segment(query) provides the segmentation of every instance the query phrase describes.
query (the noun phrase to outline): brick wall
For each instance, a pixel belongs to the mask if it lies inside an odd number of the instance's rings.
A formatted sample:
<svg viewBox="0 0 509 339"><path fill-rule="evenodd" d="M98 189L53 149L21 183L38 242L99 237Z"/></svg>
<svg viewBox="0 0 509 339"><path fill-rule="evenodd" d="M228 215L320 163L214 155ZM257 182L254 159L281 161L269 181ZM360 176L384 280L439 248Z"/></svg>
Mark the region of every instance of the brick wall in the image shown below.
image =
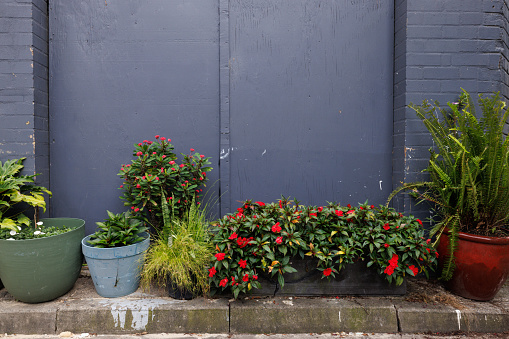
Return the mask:
<svg viewBox="0 0 509 339"><path fill-rule="evenodd" d="M454 0L446 1L424 0L397 0L395 10L395 64L394 87L394 131L393 184L395 188L403 182L410 182L424 179L425 175L421 171L427 164L429 157L428 149L433 145L423 124L416 117L415 112L406 106L412 102L418 104L425 99L437 100L442 104L456 100L461 87L472 93L488 93L500 91L507 97L508 93L507 68L507 20L508 6L507 1L497 0ZM416 208L409 196L401 196L393 202L397 208L424 217L429 216L426 207Z"/></svg>
<svg viewBox="0 0 509 339"><path fill-rule="evenodd" d="M41 173L37 180L37 184L49 187L49 154L48 131L48 23L47 0L3 0L0 5L0 160L24 157L28 158L24 162L26 174Z"/></svg>

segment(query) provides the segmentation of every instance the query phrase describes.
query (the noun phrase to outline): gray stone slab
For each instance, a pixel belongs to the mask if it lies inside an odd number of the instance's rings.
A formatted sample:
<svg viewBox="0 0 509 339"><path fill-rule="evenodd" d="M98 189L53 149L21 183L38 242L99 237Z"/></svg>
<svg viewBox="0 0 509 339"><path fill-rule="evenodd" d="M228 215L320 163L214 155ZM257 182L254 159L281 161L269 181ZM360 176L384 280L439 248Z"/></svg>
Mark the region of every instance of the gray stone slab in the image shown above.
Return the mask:
<svg viewBox="0 0 509 339"><path fill-rule="evenodd" d="M57 332L69 331L75 333L102 333L115 334L149 332L154 333L158 332L179 333L195 332L202 333L227 333L229 328L229 310L227 300L212 300L200 298L189 301L181 301L168 298L118 298L112 299L98 298L96 299L70 300L63 303L58 311L57 326Z"/></svg>
<svg viewBox="0 0 509 339"><path fill-rule="evenodd" d="M16 334L55 334L57 309L58 305L54 303L32 304L27 304L14 301L4 300L0 302L0 333Z"/></svg>
<svg viewBox="0 0 509 339"><path fill-rule="evenodd" d="M461 320L463 316L461 311L451 306L443 305L435 305L423 303L416 303L406 302L397 302L396 306L399 323L399 331L404 333L435 332L447 333L466 330L464 323L465 319Z"/></svg>
<svg viewBox="0 0 509 339"><path fill-rule="evenodd" d="M371 332L397 332L397 323L396 310L390 302L384 300L374 301L364 300L360 302L354 302L346 299L308 298L267 298L267 299L236 300L230 304L230 333L322 333L343 331L348 332L356 332L360 331Z"/></svg>

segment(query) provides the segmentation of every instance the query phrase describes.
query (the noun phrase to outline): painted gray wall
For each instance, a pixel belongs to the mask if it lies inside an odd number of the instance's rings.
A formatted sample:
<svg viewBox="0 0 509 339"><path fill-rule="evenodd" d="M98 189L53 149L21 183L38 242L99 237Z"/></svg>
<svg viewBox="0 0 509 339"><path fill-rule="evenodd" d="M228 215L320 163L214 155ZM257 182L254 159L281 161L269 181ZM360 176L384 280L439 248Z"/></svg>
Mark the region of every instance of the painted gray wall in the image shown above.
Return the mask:
<svg viewBox="0 0 509 339"><path fill-rule="evenodd" d="M230 4L230 149L220 151L231 158L231 185L230 200L235 208L235 201L247 199L274 201L282 195L296 197L306 204L324 204L328 201L356 204L367 199L374 204L384 203L391 189L393 24L393 1L278 1L232 0Z"/></svg>
<svg viewBox="0 0 509 339"><path fill-rule="evenodd" d="M375 70L377 50L369 47L370 37L363 35L362 28L372 26L384 30L372 12L389 14L386 10L393 2L368 1L316 1L320 9L305 1L307 7L289 8L289 1L271 1L265 12L256 7L256 2L227 0L205 1L155 1L141 5L134 1L117 2L89 1L87 5L50 0L51 147L51 187L55 192L53 216L83 216L91 229L94 221L103 218L105 209L120 210L117 172L120 164L130 161L131 144L158 134L167 135L182 152L192 147L214 157L213 180L221 179L212 194L222 196L221 212L234 208L237 199L249 197L272 200L285 191L311 203L321 198L343 200L341 194L346 190L320 171L337 171L338 175L360 180L342 167L359 159L354 155L344 163L336 149L345 146L338 142L344 133L347 146L360 139L351 129L343 129L342 120L370 127L369 120L380 118L375 103L365 103L379 94L363 72L359 73L361 80L349 79L353 91L344 91L345 83L329 68L336 63L345 67L358 54L364 59L361 66ZM500 91L508 98L508 0L453 0L448 2L396 0L394 4L394 45L381 48L394 48L394 95L392 177L393 185L418 178L427 161L430 141L406 104L432 98L443 102L455 100L460 85L471 91ZM0 7L0 160L26 156L28 172L42 172L41 180L49 184L49 160L47 134L47 35L48 23L44 0L3 0ZM398 199L395 204L401 211L416 212L409 199ZM331 11L343 7L358 11L336 20ZM354 38L335 28L345 24L351 17L357 30L345 28ZM351 192L362 195L364 190L354 183ZM338 112L346 108L349 114L345 119ZM363 100L354 105L350 95ZM298 21L289 19L292 14L302 16ZM273 166L275 162L284 165L282 170ZM375 129L377 143L382 135ZM274 156L270 162L262 154ZM371 187L366 194L375 194Z"/></svg>
<svg viewBox="0 0 509 339"><path fill-rule="evenodd" d="M30 174L41 173L36 179L36 183L43 186L49 187L48 101L48 32L47 1L41 0L26 0L22 1L4 0L0 4L0 161L23 157L27 158L24 163L24 174Z"/></svg>
<svg viewBox="0 0 509 339"><path fill-rule="evenodd" d="M100 0L83 2L56 0L50 2L51 70L50 84L51 92L50 104L52 189L54 193L52 215L57 216L78 216L86 220L88 233L95 229L95 222L106 218L106 209L117 212L124 210L118 188L122 182L117 175L121 165L131 161L133 145L145 139L153 141L156 134L171 138L178 152L188 152L190 148L213 158L215 171L210 174L212 183L218 179L219 117L218 74L218 12L217 1L203 0L165 0L145 2L133 1L104 1ZM217 197L218 184L212 194Z"/></svg>
<svg viewBox="0 0 509 339"><path fill-rule="evenodd" d="M237 207L242 199L273 201L282 195L295 197L306 203L323 204L327 201L383 203L391 187L393 2L283 0L277 1L156 1L141 5L137 1L114 2L93 1L84 3L56 0L51 2L51 149L52 189L55 195L52 212L54 216L79 215L87 221L89 231L105 214L105 208L120 210L117 172L120 165L131 159L130 149L133 143L160 134L172 138L178 149L185 151L192 147L214 158L212 181L221 178L214 190L216 200L220 197L221 214ZM221 62L227 52L228 72L220 75ZM221 129L228 134L228 143L221 141ZM227 103L219 102L224 94L227 89Z"/></svg>
<svg viewBox="0 0 509 339"><path fill-rule="evenodd" d="M424 0L420 1L398 0L395 3L395 58L394 93L394 127L393 180L395 187L404 182L423 180L426 176L420 171L426 167L429 159L429 149L432 144L430 136L422 123L407 105L412 102L419 104L425 99L438 101L442 104L457 101L461 86L474 95L500 91L507 99L508 95L507 61L508 43L507 25L508 15L508 2L503 0L464 0L444 1ZM398 209L418 215L424 218L430 216L425 205L414 206L414 200L406 195L400 195L395 204Z"/></svg>

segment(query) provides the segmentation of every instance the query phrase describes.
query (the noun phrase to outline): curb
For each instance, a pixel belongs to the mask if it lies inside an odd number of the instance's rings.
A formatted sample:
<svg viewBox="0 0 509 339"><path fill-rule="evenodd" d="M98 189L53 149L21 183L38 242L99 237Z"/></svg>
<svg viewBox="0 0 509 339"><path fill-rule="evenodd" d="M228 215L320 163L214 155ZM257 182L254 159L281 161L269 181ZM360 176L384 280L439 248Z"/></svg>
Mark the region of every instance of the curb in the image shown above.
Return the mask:
<svg viewBox="0 0 509 339"><path fill-rule="evenodd" d="M147 294L140 290L126 297L109 299L100 297L95 293L91 279L81 277L74 289L65 296L54 301L40 304L27 304L15 301L4 290L0 290L0 333L19 334L55 334L67 331L75 333L122 334L144 333L222 333L233 334L362 332L371 333L432 333L471 332L496 333L509 331L509 288L507 284L493 302L475 302L457 297L454 307L447 303L411 302L402 297L357 297L315 298L293 297L248 298L241 300L213 299L199 298L189 301L182 301L163 296L165 291L157 290Z"/></svg>

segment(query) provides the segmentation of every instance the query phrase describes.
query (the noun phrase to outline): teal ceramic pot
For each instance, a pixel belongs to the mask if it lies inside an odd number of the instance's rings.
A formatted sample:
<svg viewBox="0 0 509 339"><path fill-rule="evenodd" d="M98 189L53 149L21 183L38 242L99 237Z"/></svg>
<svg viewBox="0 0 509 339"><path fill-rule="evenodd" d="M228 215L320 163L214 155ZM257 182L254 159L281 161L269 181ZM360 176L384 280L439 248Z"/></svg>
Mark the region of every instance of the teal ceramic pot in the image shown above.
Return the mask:
<svg viewBox="0 0 509 339"><path fill-rule="evenodd" d="M112 298L124 296L135 292L138 288L143 265L144 255L150 244L150 238L148 233L144 233L145 240L132 245L112 248L100 248L94 247L88 244L91 235L84 237L81 243L82 250L89 268L90 273L96 290L99 295L105 297Z"/></svg>
<svg viewBox="0 0 509 339"><path fill-rule="evenodd" d="M85 233L85 220L70 218L48 218L42 220L45 226L61 227L66 226L74 229L66 233L44 238L24 240L0 240L0 278L8 292L16 299L28 303L39 303L55 299L67 293L74 285L79 275L83 260L80 243Z"/></svg>

